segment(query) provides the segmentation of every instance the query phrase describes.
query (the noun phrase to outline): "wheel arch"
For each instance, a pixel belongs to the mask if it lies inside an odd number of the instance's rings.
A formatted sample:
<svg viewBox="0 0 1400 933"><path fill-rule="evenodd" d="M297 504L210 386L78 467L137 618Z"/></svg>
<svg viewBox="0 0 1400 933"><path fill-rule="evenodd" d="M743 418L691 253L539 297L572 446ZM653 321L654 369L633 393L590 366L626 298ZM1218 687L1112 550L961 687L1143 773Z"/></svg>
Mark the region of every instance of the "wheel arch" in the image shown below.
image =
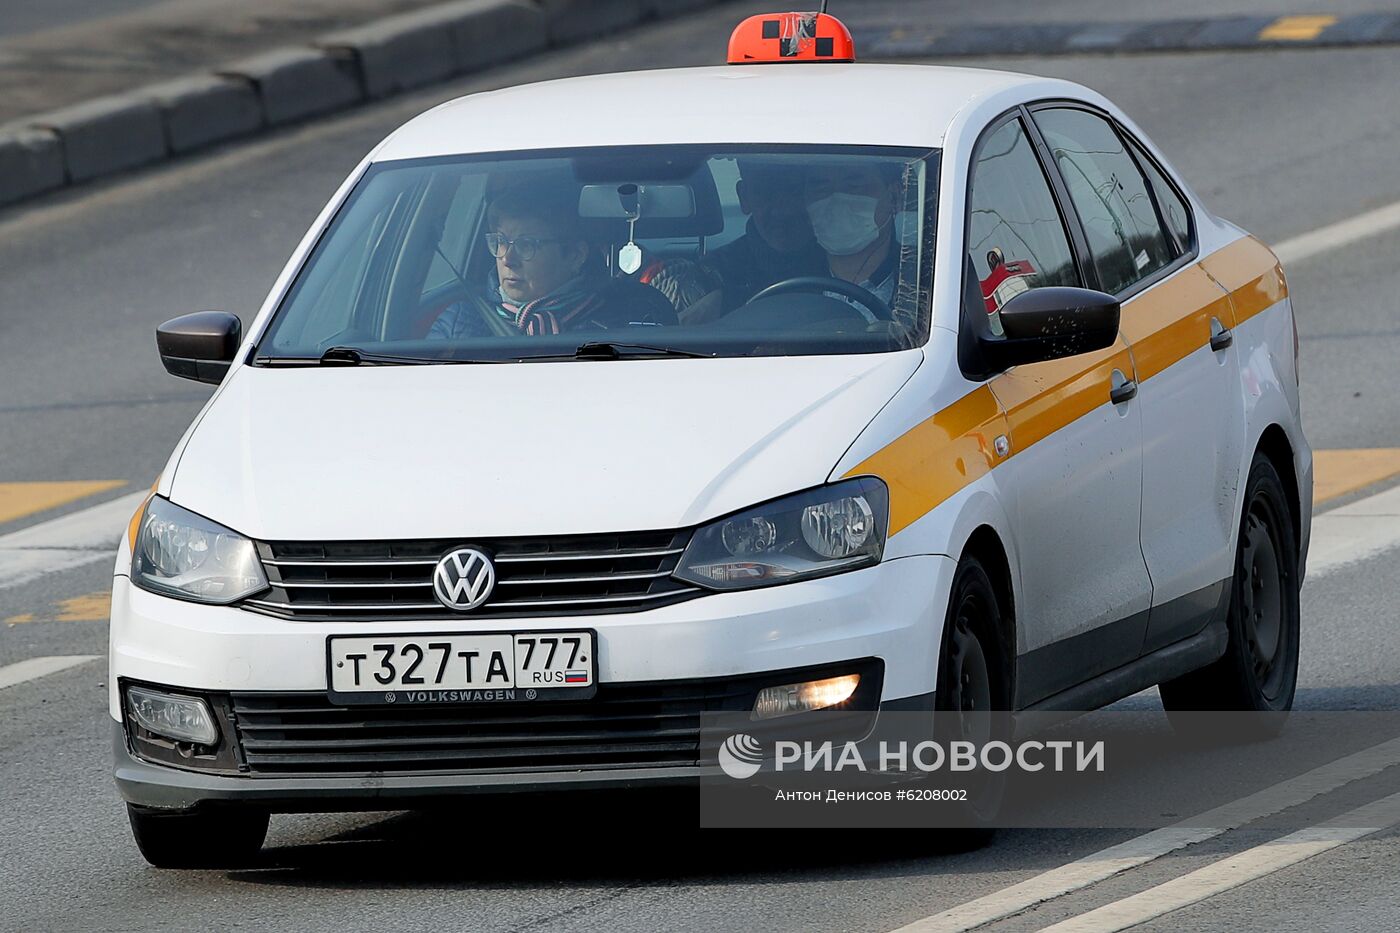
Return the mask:
<svg viewBox="0 0 1400 933"><path fill-rule="evenodd" d="M1250 461L1261 453L1271 461L1285 485L1285 490L1288 495L1289 514L1296 542L1302 542L1302 501L1294 449L1283 426L1275 421L1263 430Z"/></svg>
<svg viewBox="0 0 1400 933"><path fill-rule="evenodd" d="M1010 697L1015 697L1017 674L1017 644L1016 597L1010 560L1000 534L989 524L979 524L969 535L960 553L959 562L970 557L975 559L983 566L991 580L997 598L1001 621L1001 629L998 634L1003 670L1010 682L1008 686Z"/></svg>

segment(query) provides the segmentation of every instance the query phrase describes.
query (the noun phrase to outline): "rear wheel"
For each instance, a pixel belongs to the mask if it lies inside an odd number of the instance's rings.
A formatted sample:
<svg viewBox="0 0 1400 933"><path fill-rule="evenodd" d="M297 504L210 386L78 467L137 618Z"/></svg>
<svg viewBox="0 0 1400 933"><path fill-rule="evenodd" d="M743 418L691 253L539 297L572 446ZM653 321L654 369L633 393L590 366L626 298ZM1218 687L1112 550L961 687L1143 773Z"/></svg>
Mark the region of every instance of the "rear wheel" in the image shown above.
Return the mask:
<svg viewBox="0 0 1400 933"><path fill-rule="evenodd" d="M155 867L174 869L209 869L241 867L250 863L258 853L265 839L269 823L269 814L261 811L231 810L202 810L171 812L128 805L128 815L134 838L144 858Z"/></svg>
<svg viewBox="0 0 1400 933"><path fill-rule="evenodd" d="M1009 739L1010 678L1001 643L1003 616L999 599L985 567L974 557L965 557L960 563L953 582L946 622L935 697L935 723L938 740L945 745L951 741L970 741L980 747L989 741ZM968 790L974 827L942 831L945 848L961 850L987 844L995 833L991 824L999 811L1006 775L978 770Z"/></svg>
<svg viewBox="0 0 1400 933"><path fill-rule="evenodd" d="M1169 713L1211 710L1255 712L1278 714L1259 718L1259 731L1266 734L1277 732L1295 697L1299 652L1299 602L1298 547L1285 488L1274 465L1260 454L1251 466L1242 513L1228 617L1228 643L1225 655L1209 666L1160 685L1162 703Z"/></svg>

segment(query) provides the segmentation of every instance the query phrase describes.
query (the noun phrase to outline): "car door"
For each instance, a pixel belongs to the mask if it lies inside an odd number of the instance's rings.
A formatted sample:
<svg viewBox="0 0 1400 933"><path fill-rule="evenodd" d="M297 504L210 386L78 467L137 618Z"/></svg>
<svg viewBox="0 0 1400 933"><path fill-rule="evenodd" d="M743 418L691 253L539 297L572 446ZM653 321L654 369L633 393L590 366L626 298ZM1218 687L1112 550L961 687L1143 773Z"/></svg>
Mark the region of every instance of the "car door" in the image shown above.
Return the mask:
<svg viewBox="0 0 1400 933"><path fill-rule="evenodd" d="M1140 415L1135 400L1110 401L1113 388L1130 384L1136 375L1128 346L1121 338L1109 348L1068 358L1018 366L991 378L990 387L1006 414L1012 457L999 468L1016 532L1021 590L1017 703L1026 706L1134 659L1141 647L1150 601L1150 584L1138 541L1142 472ZM984 134L974 154L970 185L966 273L964 294L997 332L999 307L1020 291L1043 286L1085 284L1072 242L1076 236L1042 167L1042 157L1020 114L1014 114Z"/></svg>
<svg viewBox="0 0 1400 933"><path fill-rule="evenodd" d="M1238 359L1229 335L1235 319L1228 294L1194 260L1190 212L1185 201L1141 147L1105 115L1069 104L1036 107L1033 118L1048 146L1084 230L1098 286L1122 300L1121 332L1131 346L1137 367L1143 436L1142 548L1155 593L1144 649L1146 653L1199 632L1222 603L1232 565L1231 544L1243 422Z"/></svg>

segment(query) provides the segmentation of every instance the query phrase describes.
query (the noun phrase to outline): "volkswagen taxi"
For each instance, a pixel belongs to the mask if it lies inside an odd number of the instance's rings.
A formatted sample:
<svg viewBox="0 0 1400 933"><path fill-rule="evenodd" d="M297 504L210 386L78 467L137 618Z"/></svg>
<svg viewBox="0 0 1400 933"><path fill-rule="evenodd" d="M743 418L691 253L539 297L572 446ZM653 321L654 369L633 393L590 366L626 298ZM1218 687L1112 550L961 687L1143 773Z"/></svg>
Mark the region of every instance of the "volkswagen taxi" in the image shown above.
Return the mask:
<svg viewBox="0 0 1400 933"><path fill-rule="evenodd" d="M269 811L393 808L464 793L681 783L696 779L700 714L735 709L761 719L835 706L865 710L1088 710L1158 683L1167 709L1287 710L1298 663L1298 602L1311 514L1311 453L1299 426L1297 344L1286 280L1268 246L1211 212L1138 125L1099 93L1065 81L985 70L857 63L849 33L827 14L773 14L740 24L726 66L575 78L470 95L417 116L374 147L315 220L252 321L203 311L163 324L156 341L169 372L219 386L177 447L122 543L113 586L109 680L117 780L144 856L167 867L238 859L262 845Z"/></svg>

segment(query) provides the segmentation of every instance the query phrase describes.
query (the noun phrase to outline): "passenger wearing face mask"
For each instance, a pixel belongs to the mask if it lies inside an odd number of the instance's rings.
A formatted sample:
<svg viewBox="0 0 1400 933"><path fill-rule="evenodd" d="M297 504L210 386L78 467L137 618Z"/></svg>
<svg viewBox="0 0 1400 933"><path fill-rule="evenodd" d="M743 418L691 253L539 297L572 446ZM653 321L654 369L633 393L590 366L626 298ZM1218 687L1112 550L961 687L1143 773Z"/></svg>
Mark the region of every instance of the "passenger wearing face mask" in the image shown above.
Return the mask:
<svg viewBox="0 0 1400 933"><path fill-rule="evenodd" d="M646 280L673 299L683 323L697 324L709 322L745 304L763 288L791 278L824 274L825 254L814 239L803 198L804 186L799 165L793 158L769 159L746 156L736 159L740 175L735 188L739 208L747 217L744 233L731 242L712 251L698 263L671 261L660 273ZM701 297L687 300L681 297L689 291Z"/></svg>
<svg viewBox="0 0 1400 933"><path fill-rule="evenodd" d="M898 210L900 186L897 168L852 160L813 167L808 176L805 194L808 214L817 241L825 252L829 275L861 286L890 306L893 302L899 267L899 251L895 236L895 217ZM855 304L852 300L835 293L827 294Z"/></svg>

